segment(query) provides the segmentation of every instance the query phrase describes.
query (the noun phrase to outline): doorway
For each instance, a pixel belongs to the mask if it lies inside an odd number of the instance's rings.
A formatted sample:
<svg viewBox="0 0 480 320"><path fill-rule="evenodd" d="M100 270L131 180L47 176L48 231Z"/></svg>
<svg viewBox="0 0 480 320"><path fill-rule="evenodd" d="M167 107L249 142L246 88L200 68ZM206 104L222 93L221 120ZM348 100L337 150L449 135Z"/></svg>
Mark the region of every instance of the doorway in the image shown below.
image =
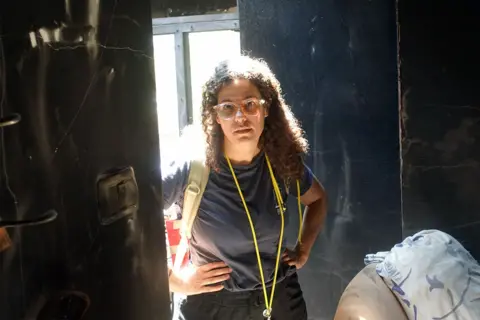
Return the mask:
<svg viewBox="0 0 480 320"><path fill-rule="evenodd" d="M173 158L177 141L183 128L189 124L199 124L201 115L201 96L202 86L213 71L215 66L221 61L241 54L238 13L233 13L153 19L153 35L155 72L156 84L156 99L162 162L169 161Z"/></svg>

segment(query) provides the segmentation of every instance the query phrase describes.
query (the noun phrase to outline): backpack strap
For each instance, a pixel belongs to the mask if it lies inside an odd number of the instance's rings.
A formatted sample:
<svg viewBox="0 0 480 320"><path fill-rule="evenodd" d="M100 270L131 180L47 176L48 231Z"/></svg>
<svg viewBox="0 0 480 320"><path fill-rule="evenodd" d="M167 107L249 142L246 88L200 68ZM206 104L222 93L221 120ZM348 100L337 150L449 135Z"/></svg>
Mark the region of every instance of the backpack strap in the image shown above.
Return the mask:
<svg viewBox="0 0 480 320"><path fill-rule="evenodd" d="M180 230L181 236L181 240L176 253L174 268L178 270L182 265L188 251L188 242L191 237L191 230L200 205L201 199L208 181L210 171L203 159L195 159L190 162L190 166L187 186L184 193L181 228Z"/></svg>
<svg viewBox="0 0 480 320"><path fill-rule="evenodd" d="M189 239L191 238L191 231L195 217L196 217L201 200L203 194L209 177L209 169L203 160L191 160L187 187L185 191L184 198L182 216L182 230L181 228L182 235Z"/></svg>

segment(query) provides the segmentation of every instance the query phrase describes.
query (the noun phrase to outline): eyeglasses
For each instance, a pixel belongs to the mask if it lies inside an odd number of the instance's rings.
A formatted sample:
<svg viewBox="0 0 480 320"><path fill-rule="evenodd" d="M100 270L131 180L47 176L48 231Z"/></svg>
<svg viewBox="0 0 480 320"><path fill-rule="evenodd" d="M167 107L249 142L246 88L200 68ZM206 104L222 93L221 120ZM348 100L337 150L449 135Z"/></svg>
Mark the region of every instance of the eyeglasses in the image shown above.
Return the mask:
<svg viewBox="0 0 480 320"><path fill-rule="evenodd" d="M219 117L225 120L230 120L235 117L239 110L246 116L254 116L258 115L261 107L265 104L265 100L256 98L251 98L243 101L239 104L231 102L227 102L219 104L214 107Z"/></svg>

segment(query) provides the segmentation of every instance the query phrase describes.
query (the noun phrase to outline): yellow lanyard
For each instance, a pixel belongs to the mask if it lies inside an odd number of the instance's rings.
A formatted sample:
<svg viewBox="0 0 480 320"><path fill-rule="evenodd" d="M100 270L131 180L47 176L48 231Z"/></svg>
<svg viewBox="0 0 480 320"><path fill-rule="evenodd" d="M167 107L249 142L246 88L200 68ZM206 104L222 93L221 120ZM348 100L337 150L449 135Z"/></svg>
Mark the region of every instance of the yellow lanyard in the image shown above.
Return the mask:
<svg viewBox="0 0 480 320"><path fill-rule="evenodd" d="M279 208L281 219L281 227L274 274L273 283L270 298L268 301L268 296L259 249L255 230L251 216L241 189L229 158L225 156L236 185L249 221L252 233L260 274L266 307L262 315L267 319L271 319L273 299L274 295L278 271L284 232L284 205L280 190L272 169L268 156L265 155L275 194ZM303 221L301 208L300 195L300 185L297 179L297 191L300 226L298 238L299 242L301 241L301 230Z"/></svg>

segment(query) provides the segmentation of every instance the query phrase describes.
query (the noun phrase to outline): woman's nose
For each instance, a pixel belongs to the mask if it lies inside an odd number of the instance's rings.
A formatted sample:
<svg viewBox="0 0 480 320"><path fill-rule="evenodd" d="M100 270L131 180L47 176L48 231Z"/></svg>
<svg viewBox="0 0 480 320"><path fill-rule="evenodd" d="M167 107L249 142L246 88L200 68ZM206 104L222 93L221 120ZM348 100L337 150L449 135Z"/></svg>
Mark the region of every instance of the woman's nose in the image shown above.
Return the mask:
<svg viewBox="0 0 480 320"><path fill-rule="evenodd" d="M238 122L244 122L246 118L244 113L242 112L241 108L238 108L236 114L235 112L234 120Z"/></svg>

